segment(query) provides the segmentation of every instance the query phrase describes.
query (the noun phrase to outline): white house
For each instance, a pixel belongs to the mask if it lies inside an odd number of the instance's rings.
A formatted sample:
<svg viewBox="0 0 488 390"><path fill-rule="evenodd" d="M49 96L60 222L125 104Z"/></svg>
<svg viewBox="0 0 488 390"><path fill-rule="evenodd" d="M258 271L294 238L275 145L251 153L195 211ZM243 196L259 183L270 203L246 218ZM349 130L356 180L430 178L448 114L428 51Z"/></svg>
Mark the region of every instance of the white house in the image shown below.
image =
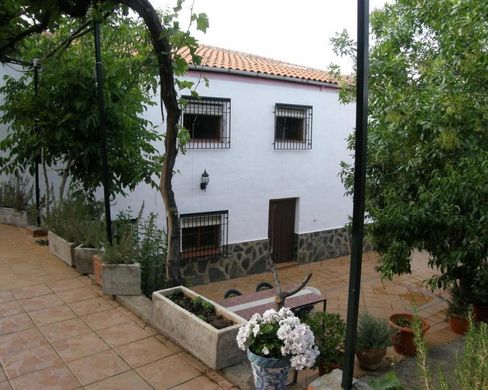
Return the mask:
<svg viewBox="0 0 488 390"><path fill-rule="evenodd" d="M182 115L182 124L190 131L191 139L184 154L178 154L173 184L182 224L182 259L184 276L196 284L236 277L265 271L269 251L268 242L272 244L272 254L276 262L294 262L305 263L349 254L349 240L344 227L352 210L352 200L344 196L344 188L338 176L340 161L350 159L345 140L354 127L354 105L339 104L337 82L326 72L248 54L203 45L199 50L204 66L190 69L185 78L198 83L199 99L189 98ZM144 200L146 211L155 211L161 216L165 211L160 194L150 186L140 185L132 194L115 202L114 212L129 206L136 210ZM156 106L148 109L148 118L154 123L161 123L160 107ZM201 184L208 173L208 185ZM209 87L202 81L203 77L209 80Z"/></svg>

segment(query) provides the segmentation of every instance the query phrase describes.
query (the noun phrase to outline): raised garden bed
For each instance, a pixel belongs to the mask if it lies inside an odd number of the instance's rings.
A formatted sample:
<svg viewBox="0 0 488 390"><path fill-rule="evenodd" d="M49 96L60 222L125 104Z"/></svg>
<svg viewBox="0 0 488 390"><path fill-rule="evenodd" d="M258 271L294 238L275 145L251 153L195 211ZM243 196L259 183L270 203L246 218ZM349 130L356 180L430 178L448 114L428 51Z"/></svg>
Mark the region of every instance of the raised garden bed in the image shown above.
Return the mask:
<svg viewBox="0 0 488 390"><path fill-rule="evenodd" d="M73 267L74 250L77 245L76 243L69 242L64 239L51 231L48 231L49 248L52 253L59 258L69 265Z"/></svg>
<svg viewBox="0 0 488 390"><path fill-rule="evenodd" d="M74 264L76 271L82 274L93 274L94 270L93 269L93 256L98 254L99 250L95 248L86 247L82 245L78 245L74 250Z"/></svg>
<svg viewBox="0 0 488 390"><path fill-rule="evenodd" d="M5 224L11 225L19 227L28 227L28 220L27 211L23 210L19 210L12 208L0 207L0 223Z"/></svg>
<svg viewBox="0 0 488 390"><path fill-rule="evenodd" d="M246 359L245 353L238 348L236 337L238 330L245 320L214 302L189 289L182 286L158 291L153 293L153 305L152 322L157 329L172 339L193 355L215 370L233 365ZM209 310L201 309L199 313L195 314L185 309L185 304L192 311L195 299L205 301L207 306L211 304L215 309L215 314L210 315L210 322L215 321L216 326L225 326L219 329L203 320ZM202 307L201 303L196 306Z"/></svg>

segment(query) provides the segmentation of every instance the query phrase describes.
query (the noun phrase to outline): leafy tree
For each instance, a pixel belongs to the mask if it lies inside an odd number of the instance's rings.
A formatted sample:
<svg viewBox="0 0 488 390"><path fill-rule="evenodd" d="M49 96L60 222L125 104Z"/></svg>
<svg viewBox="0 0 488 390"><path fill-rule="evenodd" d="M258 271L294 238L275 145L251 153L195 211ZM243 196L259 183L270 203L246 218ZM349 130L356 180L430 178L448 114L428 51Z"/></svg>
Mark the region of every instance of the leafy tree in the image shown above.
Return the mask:
<svg viewBox="0 0 488 390"><path fill-rule="evenodd" d="M474 275L487 268L488 245L488 109L488 3L481 0L398 0L373 13L371 20L372 44L370 55L370 96L366 210L372 223L366 228L381 257L380 271L386 277L411 272L411 256L414 249L425 250L430 254L429 265L440 270L440 275L429 279L430 286L445 288L459 280L465 296L470 298ZM355 48L347 33L342 33L333 40L338 53L352 54ZM347 191L351 194L353 187L353 166L343 162L341 174ZM352 135L348 147L353 148ZM347 92L343 97L349 99Z"/></svg>
<svg viewBox="0 0 488 390"><path fill-rule="evenodd" d="M49 166L58 166L62 179L59 198L63 198L66 179L70 177L72 183L86 192L92 192L103 183L103 173L101 161L99 113L94 68L94 44L92 35L83 35L68 47L43 61L38 96L34 98L32 72L28 72L18 80L8 76L6 84L0 91L5 96L5 103L0 108L5 113L0 121L11 127L7 137L0 142L0 149L7 153L0 161L0 167L9 173L33 169L33 155L42 150L43 163ZM151 48L146 31L140 22L124 16L118 11L104 23L102 32L106 43L103 50L106 117L109 168L111 175L111 194L123 193L126 188L133 190L138 183L145 181L156 186L151 177L160 170L161 159L154 144L163 138L143 116L147 106L154 105L150 92L156 89L155 66L150 60ZM76 27L76 21L62 17L55 33L26 38L20 54L23 58L40 58L66 42Z"/></svg>
<svg viewBox="0 0 488 390"><path fill-rule="evenodd" d="M181 75L186 71L188 62L183 59L181 48L186 46L194 63L199 63L200 59L195 54L197 44L188 31L182 30L175 18L182 6L182 0L178 0L172 11L160 16L148 0L120 0L114 1L102 0L98 1L90 0L69 1L63 0L23 0L19 1L7 0L0 3L0 19L2 23L0 30L0 60L15 54L27 36L47 30L55 30L61 16L79 20L81 25L77 31L79 35L87 28L91 10L96 10L100 13L121 5L130 8L142 18L148 31L157 63L157 73L159 77L162 116L166 119L165 146L165 156L160 173L160 190L165 206L167 218L167 232L168 248L166 264L166 273L169 280L175 284L181 281L179 242L180 242L178 210L171 182L178 148L179 119L181 114L176 91L175 75ZM206 14L192 14L191 19L202 32L209 26Z"/></svg>

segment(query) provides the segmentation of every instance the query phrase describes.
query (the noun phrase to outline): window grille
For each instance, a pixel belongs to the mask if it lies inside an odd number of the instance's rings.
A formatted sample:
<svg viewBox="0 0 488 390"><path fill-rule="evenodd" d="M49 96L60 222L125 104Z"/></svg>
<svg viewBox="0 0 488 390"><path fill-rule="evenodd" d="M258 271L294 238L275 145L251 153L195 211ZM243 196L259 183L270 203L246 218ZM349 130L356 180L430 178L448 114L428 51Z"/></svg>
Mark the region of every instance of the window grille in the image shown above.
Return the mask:
<svg viewBox="0 0 488 390"><path fill-rule="evenodd" d="M312 106L304 106L280 104L275 104L275 126L274 149L279 150L303 150L312 148Z"/></svg>
<svg viewBox="0 0 488 390"><path fill-rule="evenodd" d="M228 235L228 211L216 211L212 212L198 213L180 215L181 225L181 252L182 258L189 258L193 259L202 258L218 258L223 255L227 255Z"/></svg>
<svg viewBox="0 0 488 390"><path fill-rule="evenodd" d="M183 109L181 123L189 132L190 136L190 140L186 146L188 149L226 149L230 148L230 140L231 104L230 99L200 97L182 96L188 103Z"/></svg>

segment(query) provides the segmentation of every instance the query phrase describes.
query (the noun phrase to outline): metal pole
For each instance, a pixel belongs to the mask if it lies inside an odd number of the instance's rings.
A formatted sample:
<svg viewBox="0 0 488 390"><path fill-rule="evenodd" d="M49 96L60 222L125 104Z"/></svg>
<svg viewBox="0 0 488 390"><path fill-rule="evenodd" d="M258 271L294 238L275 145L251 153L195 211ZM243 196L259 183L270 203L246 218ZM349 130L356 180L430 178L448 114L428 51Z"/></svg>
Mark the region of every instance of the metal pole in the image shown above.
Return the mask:
<svg viewBox="0 0 488 390"><path fill-rule="evenodd" d="M353 209L351 258L347 318L344 364L344 368L342 380L342 387L347 390L352 388L354 365L355 346L357 334L357 327L360 292L361 273L364 227L365 193L367 149L368 88L368 62L369 40L369 0L358 0L357 39L357 55L356 122L355 151Z"/></svg>
<svg viewBox="0 0 488 390"><path fill-rule="evenodd" d="M35 197L36 209L37 213L36 218L37 226L41 226L40 207L40 198L39 175L40 153L41 151L37 150L35 158ZM36 100L38 96L38 77L39 63L39 59L33 59L34 73L34 91ZM34 130L37 136L39 130L38 125L38 117L35 120Z"/></svg>
<svg viewBox="0 0 488 390"><path fill-rule="evenodd" d="M110 198L110 175L108 163L106 126L104 101L103 92L103 82L102 67L100 43L100 25L98 21L94 21L94 28L95 51L96 59L96 78L98 93L98 100L100 119L100 142L102 159L103 177L104 197L106 224L106 232L109 243L112 244L112 228L111 223Z"/></svg>

